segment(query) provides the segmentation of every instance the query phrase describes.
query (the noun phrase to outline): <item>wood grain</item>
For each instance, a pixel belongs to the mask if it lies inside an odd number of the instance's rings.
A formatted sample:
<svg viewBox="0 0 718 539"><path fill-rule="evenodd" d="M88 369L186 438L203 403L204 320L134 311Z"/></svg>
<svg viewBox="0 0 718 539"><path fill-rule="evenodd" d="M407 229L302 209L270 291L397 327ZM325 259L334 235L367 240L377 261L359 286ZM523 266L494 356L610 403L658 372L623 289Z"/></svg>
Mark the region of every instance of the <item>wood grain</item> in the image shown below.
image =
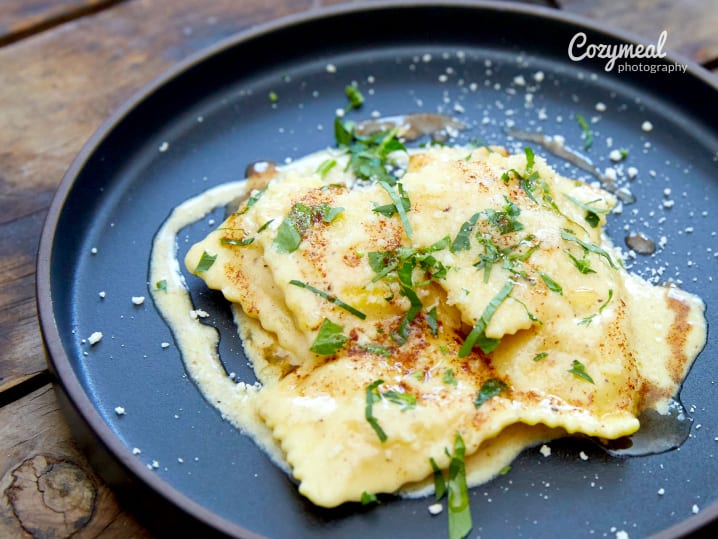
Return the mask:
<svg viewBox="0 0 718 539"><path fill-rule="evenodd" d="M587 16L589 18L612 24L636 34L651 42L656 42L660 33L666 29L668 33L666 50L680 53L699 63L705 63L718 59L718 0L683 0L679 2L672 0L637 0L630 2L583 0L557 0L557 4L565 10Z"/></svg>
<svg viewBox="0 0 718 539"><path fill-rule="evenodd" d="M104 9L124 0L4 0L0 5L0 45L17 41L32 34L40 32L69 20L76 18Z"/></svg>
<svg viewBox="0 0 718 539"><path fill-rule="evenodd" d="M46 368L36 316L34 289L35 258L41 227L53 193L64 173L86 140L108 116L137 90L183 58L250 25L310 8L318 3L310 0L279 0L269 3L259 0L171 1L134 0L118 4L109 10L67 23L52 30L0 49L0 215L0 328L0 349L3 353L0 369L0 390L10 388Z"/></svg>
<svg viewBox="0 0 718 539"><path fill-rule="evenodd" d="M48 385L7 406L0 409L0 531L0 537L34 537L40 539L59 539L69 537L80 539L96 538L109 539L133 537L140 539L151 537L132 516L122 511L112 493L96 475L83 456L76 448L59 410L53 389Z"/></svg>

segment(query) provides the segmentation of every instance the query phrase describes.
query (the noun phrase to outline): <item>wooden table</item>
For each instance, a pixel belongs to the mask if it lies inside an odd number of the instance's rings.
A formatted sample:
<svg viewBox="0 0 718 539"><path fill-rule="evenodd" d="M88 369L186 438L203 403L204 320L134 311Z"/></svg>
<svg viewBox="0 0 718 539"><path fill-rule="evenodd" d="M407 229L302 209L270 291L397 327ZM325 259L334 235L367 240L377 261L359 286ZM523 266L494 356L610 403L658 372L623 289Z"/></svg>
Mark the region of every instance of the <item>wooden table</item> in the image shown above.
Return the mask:
<svg viewBox="0 0 718 539"><path fill-rule="evenodd" d="M98 477L75 446L57 404L46 363L36 314L34 280L36 251L43 220L55 190L69 164L99 124L137 90L181 59L235 32L281 16L343 2L335 0L1 0L0 5L0 493L0 537L151 537L132 515L122 510L109 488ZM663 29L668 30L668 50L687 56L718 74L718 0L615 2L611 0L537 0L544 5L601 20L654 41Z"/></svg>

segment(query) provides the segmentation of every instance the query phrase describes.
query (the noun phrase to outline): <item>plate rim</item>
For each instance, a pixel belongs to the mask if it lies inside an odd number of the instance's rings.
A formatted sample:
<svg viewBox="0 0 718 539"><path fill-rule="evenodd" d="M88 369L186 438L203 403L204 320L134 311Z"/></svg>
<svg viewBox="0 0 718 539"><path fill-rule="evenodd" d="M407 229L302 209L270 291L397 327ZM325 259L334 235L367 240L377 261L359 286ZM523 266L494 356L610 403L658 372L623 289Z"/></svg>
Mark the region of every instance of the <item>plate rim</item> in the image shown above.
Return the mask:
<svg viewBox="0 0 718 539"><path fill-rule="evenodd" d="M244 43L290 28L335 17L347 18L362 13L401 9L469 9L477 11L504 12L508 15L530 15L604 34L614 39L632 43L649 43L646 39L626 30L559 9L524 3L488 0L375 0L361 4L347 3L307 10L248 27L195 52L157 75L137 90L100 124L85 142L58 184L44 221L38 247L35 290L38 318L48 366L56 391L61 390L73 410L104 446L110 456L137 481L164 501L217 532L247 539L262 539L261 535L221 516L171 485L137 459L104 420L85 390L72 366L56 324L51 281L52 256L55 236L63 209L79 175L106 138L138 107L160 89L204 62ZM699 512L651 536L655 539L682 537L718 520L718 500ZM669 61L687 65L687 72L718 94L718 78L692 59L671 51L664 57ZM73 427L68 411L63 409L64 418ZM107 481L114 493L115 485ZM93 466L101 477L102 472Z"/></svg>

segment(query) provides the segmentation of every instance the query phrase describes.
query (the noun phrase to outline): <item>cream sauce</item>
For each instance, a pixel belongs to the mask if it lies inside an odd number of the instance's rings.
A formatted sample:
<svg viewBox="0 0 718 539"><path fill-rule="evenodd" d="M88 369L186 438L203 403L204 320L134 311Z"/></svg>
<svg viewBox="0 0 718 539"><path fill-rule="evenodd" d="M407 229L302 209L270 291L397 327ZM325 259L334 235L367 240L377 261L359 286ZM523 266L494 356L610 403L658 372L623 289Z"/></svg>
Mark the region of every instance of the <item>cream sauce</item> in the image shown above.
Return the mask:
<svg viewBox="0 0 718 539"><path fill-rule="evenodd" d="M251 185L247 182L237 182L217 187L188 200L175 208L154 239L150 267L150 283L166 280L166 291L152 287L152 295L156 305L172 330L187 371L207 400L221 412L222 416L255 441L283 469L289 473L289 467L269 428L259 417L257 410L262 384L230 379L217 353L218 335L216 330L189 315L194 308L177 259L177 236L183 228L200 219L229 200L240 200L248 195ZM647 351L643 356L686 353L680 340L682 325L697 324L703 306L698 298L677 290L668 294L655 294L652 287L632 276L627 283L631 297L631 318L641 330L637 332L639 347ZM566 434L564 430L518 423L505 428L494 438L488 440L466 459L467 477L470 487L486 482L494 477L524 449ZM660 426L651 433L649 428L649 443L644 443L636 436L633 451L608 446L607 451L617 454L640 454L665 450L680 444L683 431L675 426L683 417L670 398L676 386L665 384L666 371L648 372L648 382L653 388L643 401L645 406L656 407ZM269 385L279 378L272 370L272 365L262 357L261 331L253 333L249 330L250 320L235 308L235 317L247 356L252 360L259 379ZM298 161L289 167L295 170L315 170L318 163L337 154L320 152ZM399 493L406 496L421 496L429 494L434 486L428 478L420 483L405 485ZM670 377L677 385L686 373L669 371ZM676 315L656 318L654 313L670 311Z"/></svg>
<svg viewBox="0 0 718 539"><path fill-rule="evenodd" d="M216 208L225 204L227 200L244 196L246 192L246 181L221 185L189 199L175 208L154 237L150 262L150 274L151 292L155 304L171 330L187 371L209 403L219 410L224 418L253 439L282 469L289 471L281 453L269 430L259 418L256 412L256 396L262 386L230 379L217 353L219 337L216 329L200 322L199 318L190 314L194 310L185 279L181 272L177 254L177 236L183 228L201 219ZM153 286L160 281L166 281L166 289Z"/></svg>

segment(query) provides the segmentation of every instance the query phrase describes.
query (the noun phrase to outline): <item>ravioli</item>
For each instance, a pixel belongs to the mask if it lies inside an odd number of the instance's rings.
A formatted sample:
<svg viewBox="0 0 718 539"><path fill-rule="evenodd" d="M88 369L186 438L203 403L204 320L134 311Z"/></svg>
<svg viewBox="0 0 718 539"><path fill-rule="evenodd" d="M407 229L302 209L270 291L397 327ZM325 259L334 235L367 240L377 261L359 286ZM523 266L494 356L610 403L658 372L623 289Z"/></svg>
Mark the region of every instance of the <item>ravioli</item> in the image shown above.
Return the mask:
<svg viewBox="0 0 718 539"><path fill-rule="evenodd" d="M499 148L474 149L442 147L411 151L405 172L397 182L361 180L354 175L344 152L322 151L281 169L263 186L257 187L225 222L187 252L186 266L235 305L245 348L263 387L253 395L256 413L278 443L303 496L326 508L361 499L363 493L392 493L413 489L432 475L431 461L446 469L455 436L459 433L466 447L468 477L475 483L489 479L527 444L574 432L607 440L630 435L640 427L639 412L651 408L664 411L705 341L706 330L701 299L673 287L654 286L628 273L602 229L616 201L611 193L560 176L530 150L513 156Z"/></svg>

